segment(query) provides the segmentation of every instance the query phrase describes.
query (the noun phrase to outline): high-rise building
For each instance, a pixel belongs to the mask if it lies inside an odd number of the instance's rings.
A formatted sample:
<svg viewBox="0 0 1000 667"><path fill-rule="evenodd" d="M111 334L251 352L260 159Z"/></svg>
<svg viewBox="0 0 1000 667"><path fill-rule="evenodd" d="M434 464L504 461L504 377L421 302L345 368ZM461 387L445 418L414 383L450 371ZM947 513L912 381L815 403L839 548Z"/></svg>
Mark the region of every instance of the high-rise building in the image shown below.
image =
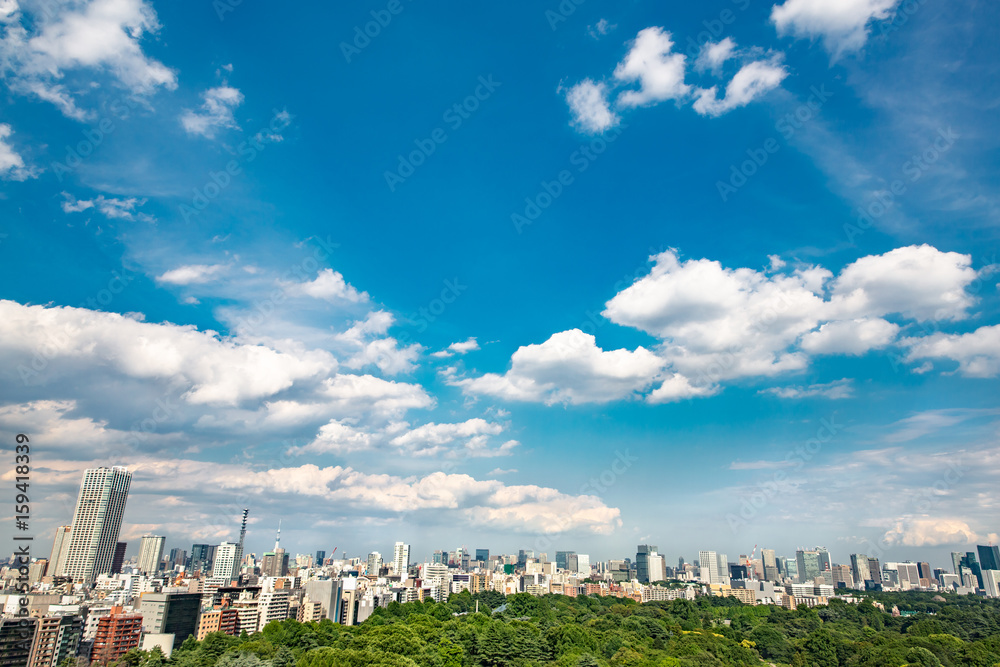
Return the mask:
<svg viewBox="0 0 1000 667"><path fill-rule="evenodd" d="M761 557L764 573L764 580L773 582L779 580L779 572L777 564L776 553L774 549L761 549Z"/></svg>
<svg viewBox="0 0 1000 667"><path fill-rule="evenodd" d="M366 574L378 576L380 572L383 562L382 556L380 552L372 552L368 554L367 561Z"/></svg>
<svg viewBox="0 0 1000 667"><path fill-rule="evenodd" d="M958 575L962 574L961 573L961 560L965 554L958 552L951 552L951 556L953 565L953 572Z"/></svg>
<svg viewBox="0 0 1000 667"><path fill-rule="evenodd" d="M39 618L36 632L31 649L31 657L28 663L28 667L58 667L67 657L75 658L82 634L83 628L83 617L72 615L60 615Z"/></svg>
<svg viewBox="0 0 1000 667"><path fill-rule="evenodd" d="M71 532L71 526L59 526L56 530L55 536L47 570L47 574L52 575L57 573L68 549L70 541L69 536Z"/></svg>
<svg viewBox="0 0 1000 667"><path fill-rule="evenodd" d="M978 560L975 552L966 552L961 558L959 562L960 567L959 572L961 575L961 568L966 568L970 570L976 581L976 586L981 589L985 587L982 575L982 568Z"/></svg>
<svg viewBox="0 0 1000 667"><path fill-rule="evenodd" d="M171 568L185 565L187 558L187 554L185 550L178 548L171 548L169 556L169 563Z"/></svg>
<svg viewBox="0 0 1000 667"><path fill-rule="evenodd" d="M719 584L724 583L728 569L728 564L725 571L719 571L719 554L713 551L699 551L700 580L705 583L712 584Z"/></svg>
<svg viewBox="0 0 1000 667"><path fill-rule="evenodd" d="M394 546L393 567L394 573L398 575L406 575L409 564L409 554L410 546L401 542L396 542Z"/></svg>
<svg viewBox="0 0 1000 667"><path fill-rule="evenodd" d="M217 578L221 577L227 580L233 580L238 572L239 564L236 560L236 556L238 545L234 543L224 542L217 546L212 571L212 577Z"/></svg>
<svg viewBox="0 0 1000 667"><path fill-rule="evenodd" d="M317 550L315 556L315 567L323 567L326 557L326 550Z"/></svg>
<svg viewBox="0 0 1000 667"><path fill-rule="evenodd" d="M817 552L819 571L821 575L825 572L832 570L832 561L828 550L824 547L816 547L815 551Z"/></svg>
<svg viewBox="0 0 1000 667"><path fill-rule="evenodd" d="M120 574L124 563L127 546L127 542L117 542L110 572L112 574Z"/></svg>
<svg viewBox="0 0 1000 667"><path fill-rule="evenodd" d="M588 554L577 554L577 575L585 578L591 576L591 566Z"/></svg>
<svg viewBox="0 0 1000 667"><path fill-rule="evenodd" d="M477 548L475 552L475 560L476 560L484 564L488 563L489 559L489 549L485 549Z"/></svg>
<svg viewBox="0 0 1000 667"><path fill-rule="evenodd" d="M189 570L194 571L198 571L206 573L211 571L214 558L214 547L206 544L193 544L190 557L188 563Z"/></svg>
<svg viewBox="0 0 1000 667"><path fill-rule="evenodd" d="M977 545L977 549L979 557L979 564L982 570L1000 570L1000 547L993 545Z"/></svg>
<svg viewBox="0 0 1000 667"><path fill-rule="evenodd" d="M557 569L566 570L567 568L567 560L569 555L575 555L575 552L569 551L555 551L555 561Z"/></svg>
<svg viewBox="0 0 1000 667"><path fill-rule="evenodd" d="M799 583L804 583L815 580L821 574L820 565L820 553L815 550L803 550L801 549L796 551L796 560Z"/></svg>
<svg viewBox="0 0 1000 667"><path fill-rule="evenodd" d="M636 561L636 578L641 583L650 583L649 560L650 556L658 553L658 547L654 545L641 544L637 546Z"/></svg>
<svg viewBox="0 0 1000 667"><path fill-rule="evenodd" d="M648 576L650 582L664 581L666 578L666 573L664 557L656 552L648 556Z"/></svg>
<svg viewBox="0 0 1000 667"><path fill-rule="evenodd" d="M92 584L98 575L110 572L128 494L131 475L125 467L89 469L85 471L70 532L68 548L56 574L70 577L76 582Z"/></svg>
<svg viewBox="0 0 1000 667"><path fill-rule="evenodd" d="M138 561L138 570L144 574L155 574L159 569L162 558L165 541L165 537L153 535L145 535L141 539Z"/></svg>
<svg viewBox="0 0 1000 667"><path fill-rule="evenodd" d="M868 563L868 557L864 554L851 554L850 556L852 575L855 582L859 588L864 588L864 582L872 579Z"/></svg>

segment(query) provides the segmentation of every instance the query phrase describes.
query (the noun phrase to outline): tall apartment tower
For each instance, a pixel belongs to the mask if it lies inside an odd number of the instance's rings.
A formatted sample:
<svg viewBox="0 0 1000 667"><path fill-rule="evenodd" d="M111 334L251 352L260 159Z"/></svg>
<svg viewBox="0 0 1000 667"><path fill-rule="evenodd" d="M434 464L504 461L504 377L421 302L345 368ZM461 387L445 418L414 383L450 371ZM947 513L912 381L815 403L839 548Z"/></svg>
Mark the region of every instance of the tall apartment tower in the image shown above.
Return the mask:
<svg viewBox="0 0 1000 667"><path fill-rule="evenodd" d="M401 542L396 542L394 548L393 566L395 574L402 575L407 573L409 562L409 554L410 546Z"/></svg>
<svg viewBox="0 0 1000 667"><path fill-rule="evenodd" d="M113 559L110 574L120 574L124 563L127 546L127 542L119 542L116 544L115 553Z"/></svg>
<svg viewBox="0 0 1000 667"><path fill-rule="evenodd" d="M658 547L653 545L642 544L637 546L636 561L636 578L641 583L647 583L651 582L649 569L650 557L658 553Z"/></svg>
<svg viewBox="0 0 1000 667"><path fill-rule="evenodd" d="M55 575L58 571L64 559L70 543L69 536L71 532L71 526L59 526L56 530L55 536L47 570L48 575Z"/></svg>
<svg viewBox="0 0 1000 667"><path fill-rule="evenodd" d="M74 581L92 585L98 575L110 572L129 490L131 475L125 467L116 466L111 468L102 467L85 471L69 536L69 544L55 574L71 577Z"/></svg>
<svg viewBox="0 0 1000 667"><path fill-rule="evenodd" d="M154 574L158 572L163 553L165 542L165 536L147 535L141 538L140 550L138 560L138 567L139 571L145 574Z"/></svg>

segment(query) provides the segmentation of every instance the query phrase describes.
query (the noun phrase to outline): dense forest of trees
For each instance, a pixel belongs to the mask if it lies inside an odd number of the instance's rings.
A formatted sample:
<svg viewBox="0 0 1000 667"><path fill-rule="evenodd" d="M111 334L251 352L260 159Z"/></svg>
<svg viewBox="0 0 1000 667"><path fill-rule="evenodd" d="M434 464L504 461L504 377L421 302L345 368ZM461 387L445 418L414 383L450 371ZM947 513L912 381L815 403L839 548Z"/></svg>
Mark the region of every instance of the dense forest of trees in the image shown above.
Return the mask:
<svg viewBox="0 0 1000 667"><path fill-rule="evenodd" d="M329 621L301 623L291 620L270 623L261 633L233 637L216 633L199 642L189 637L166 661L160 652L130 651L116 667L456 667L514 667L540 665L567 667L629 666L686 667L789 665L797 667L1000 666L1000 601L951 595L942 603L929 594L880 594L855 605L835 599L827 606L789 610L775 606L746 606L731 598L703 598L641 604L619 598L514 595L506 598L493 591L473 596L467 593L452 595L448 603L392 603L356 627L342 627ZM872 605L872 598L887 606L920 613L896 618Z"/></svg>

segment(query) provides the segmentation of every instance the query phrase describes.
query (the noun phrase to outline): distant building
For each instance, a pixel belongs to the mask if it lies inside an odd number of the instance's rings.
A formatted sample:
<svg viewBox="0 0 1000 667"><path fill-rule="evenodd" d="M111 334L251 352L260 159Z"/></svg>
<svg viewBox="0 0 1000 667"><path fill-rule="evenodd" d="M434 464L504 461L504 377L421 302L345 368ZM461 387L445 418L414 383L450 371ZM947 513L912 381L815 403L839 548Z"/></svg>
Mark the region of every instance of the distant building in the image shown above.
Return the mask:
<svg viewBox="0 0 1000 667"><path fill-rule="evenodd" d="M658 547L654 545L642 544L637 546L636 561L636 578L641 583L647 583L651 582L649 565L650 563L650 557L658 553Z"/></svg>
<svg viewBox="0 0 1000 667"><path fill-rule="evenodd" d="M991 570L1000 570L1000 546L992 545L978 545L977 549L979 557L979 564L982 571Z"/></svg>
<svg viewBox="0 0 1000 667"><path fill-rule="evenodd" d="M236 578L239 572L239 564L236 559L238 544L228 542L224 542L217 546L212 571L212 578L223 578L230 581Z"/></svg>
<svg viewBox="0 0 1000 667"><path fill-rule="evenodd" d="M317 550L315 554L315 567L322 567L326 559L326 550Z"/></svg>
<svg viewBox="0 0 1000 667"><path fill-rule="evenodd" d="M127 542L117 542L116 545L111 567L110 574L120 574L124 563L127 546Z"/></svg>
<svg viewBox="0 0 1000 667"><path fill-rule="evenodd" d="M401 542L396 542L394 547L393 566L393 572L398 575L405 575L408 569L409 563L409 556L410 546Z"/></svg>
<svg viewBox="0 0 1000 667"><path fill-rule="evenodd" d="M141 598L139 609L142 616L142 631L147 634L173 634L175 638L175 646L179 646L187 637L196 635L198 627L198 616L201 606L201 593L144 593Z"/></svg>
<svg viewBox="0 0 1000 667"><path fill-rule="evenodd" d="M59 526L56 530L55 536L47 570L47 574L51 576L56 575L63 561L70 542L69 537L71 530L71 526Z"/></svg>
<svg viewBox="0 0 1000 667"><path fill-rule="evenodd" d="M129 490L131 475L125 467L89 469L85 471L69 536L69 543L65 558L61 558L56 575L71 577L74 582L92 584L98 575L110 572Z"/></svg>
<svg viewBox="0 0 1000 667"><path fill-rule="evenodd" d="M144 574L156 574L159 570L165 543L165 537L153 535L146 535L141 538L140 547L138 558L138 570Z"/></svg>

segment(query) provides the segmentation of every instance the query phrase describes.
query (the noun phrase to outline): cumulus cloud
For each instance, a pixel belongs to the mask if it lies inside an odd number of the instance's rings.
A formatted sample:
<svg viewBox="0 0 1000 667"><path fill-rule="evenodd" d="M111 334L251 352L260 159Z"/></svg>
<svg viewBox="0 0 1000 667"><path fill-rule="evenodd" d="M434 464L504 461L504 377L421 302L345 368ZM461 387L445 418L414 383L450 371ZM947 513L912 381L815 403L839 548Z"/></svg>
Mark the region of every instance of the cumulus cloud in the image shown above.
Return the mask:
<svg viewBox="0 0 1000 667"><path fill-rule="evenodd" d="M446 381L470 393L490 395L514 401L538 401L550 404L561 403L572 404L601 403L633 397L653 383L664 363L652 352L640 347L633 351L622 349L605 351L597 347L594 336L575 329L554 334L542 344L521 347L512 356L510 369L504 375L488 374L474 378L462 378L446 374Z"/></svg>
<svg viewBox="0 0 1000 667"><path fill-rule="evenodd" d="M382 372L391 375L412 372L416 367L415 363L423 349L421 345L415 343L401 347L396 339L386 335L389 329L395 322L394 316L384 311L373 311L362 321L355 322L348 330L336 336L335 340L350 351L351 356L344 364L347 368L360 369L370 365L378 367Z"/></svg>
<svg viewBox="0 0 1000 667"><path fill-rule="evenodd" d="M797 386L775 387L762 390L758 393L765 394L771 394L780 398L791 399L810 398L817 397L831 399L844 399L852 397L854 393L853 383L851 379L844 378L833 382L803 386Z"/></svg>
<svg viewBox="0 0 1000 667"><path fill-rule="evenodd" d="M860 319L835 321L821 325L819 329L804 336L801 345L802 349L813 354L834 354L861 355L871 350L884 348L894 341L899 330L899 326L880 318L858 318Z"/></svg>
<svg viewBox="0 0 1000 667"><path fill-rule="evenodd" d="M21 155L6 141L13 133L12 127L5 123L0 123L0 179L18 181L23 181L38 177L39 169L32 167L27 167Z"/></svg>
<svg viewBox="0 0 1000 667"><path fill-rule="evenodd" d="M821 38L827 50L836 58L845 52L855 51L863 47L867 39L869 22L889 18L900 0L787 0L782 4L772 6L771 19L780 35L791 34L796 37Z"/></svg>
<svg viewBox="0 0 1000 667"><path fill-rule="evenodd" d="M180 117L181 123L186 132L208 138L214 138L219 131L225 129L239 129L234 117L234 111L244 100L243 94L237 89L227 85L223 85L206 90L202 95L203 101L199 111L185 110Z"/></svg>
<svg viewBox="0 0 1000 667"><path fill-rule="evenodd" d="M298 380L326 375L336 367L336 361L326 352L309 352L299 356L281 353L261 346L241 345L189 326L147 323L113 313L96 312L80 308L29 306L0 300L0 354L15 359L31 358L36 351L39 332L44 332L48 340L57 341L48 348L48 357L54 368L99 365L109 366L131 378L161 379L180 378L192 384L185 398L191 403L235 405L245 400L269 396L289 387Z"/></svg>
<svg viewBox="0 0 1000 667"><path fill-rule="evenodd" d="M717 88L700 89L693 105L694 110L700 114L716 117L736 108L745 106L778 86L789 73L783 65L779 54L765 61L757 61L746 64L736 73L726 87L725 96L721 99L717 99Z"/></svg>
<svg viewBox="0 0 1000 667"><path fill-rule="evenodd" d="M633 107L670 100L681 100L690 93L690 86L684 82L686 57L682 54L673 52L674 43L670 33L659 27L648 27L639 32L625 58L615 69L614 75L617 80L624 83L639 82L640 89L624 91L617 100L623 107Z"/></svg>
<svg viewBox="0 0 1000 667"><path fill-rule="evenodd" d="M570 88L566 96L574 126L586 133L603 132L619 123L618 111L673 101L679 106L693 101L693 108L697 113L714 117L746 105L777 87L788 74L779 54L745 63L725 86L725 95L719 100L718 86L704 88L686 82L687 56L674 50L675 45L671 33L661 27L653 26L639 31L622 61L618 63L609 81L598 81L588 78ZM694 64L695 72L709 72L718 77L724 62L737 57L744 60L758 57L760 49L750 49L738 54L735 42L728 37L718 42L705 44ZM611 103L610 98L616 89L622 89Z"/></svg>
<svg viewBox="0 0 1000 667"><path fill-rule="evenodd" d="M896 522L893 527L886 531L883 537L887 544L914 547L960 546L972 544L980 541L980 536L971 528L967 522L959 518L917 517L906 517Z"/></svg>
<svg viewBox="0 0 1000 667"><path fill-rule="evenodd" d="M611 109L608 97L607 84L595 82L589 79L585 80L571 87L566 94L566 100L571 112L574 124L584 131L591 133L601 133L617 125L620 119Z"/></svg>
<svg viewBox="0 0 1000 667"><path fill-rule="evenodd" d="M906 357L908 363L923 359L941 359L957 362L959 372L967 377L992 378L1000 375L1000 325L981 327L972 332L963 334L953 334L937 333L926 337L905 339L902 344L909 348Z"/></svg>
<svg viewBox="0 0 1000 667"><path fill-rule="evenodd" d="M716 71L728 60L734 55L736 44L729 36L717 42L708 42L703 45L695 64L695 68L699 70L709 70Z"/></svg>
<svg viewBox="0 0 1000 667"><path fill-rule="evenodd" d="M362 303L368 301L369 297L366 292L360 292L346 281L341 273L328 268L322 270L313 281L288 285L286 289L287 293L293 296L306 296L331 302L344 302Z"/></svg>
<svg viewBox="0 0 1000 667"><path fill-rule="evenodd" d="M96 72L106 72L122 87L132 94L147 95L160 88L171 90L177 87L176 73L166 66L144 54L140 43L144 36L158 33L160 26L152 6L143 0L92 0L83 2L50 6L53 11L33 13L22 11L8 12L6 29L0 43L0 72L14 92L33 96L56 105L66 116L79 120L89 119L93 114L80 108L66 84L70 75L78 73L92 81Z"/></svg>
<svg viewBox="0 0 1000 667"><path fill-rule="evenodd" d="M595 387L598 379L609 373L602 361L607 354L580 331L556 333L546 344L521 347L512 357L510 370L503 375L489 373L473 378L448 375L449 381L470 393L498 396L509 400L576 403L615 400L644 393L659 380L660 384L645 396L651 404L717 394L725 381L754 377L772 377L806 369L812 354L859 355L894 344L902 326L884 319L891 315L904 320L963 319L975 301L966 288L977 278L969 256L925 246L906 247L862 258L844 267L837 276L820 266L789 267L773 259L767 272L746 268L731 269L709 259L681 259L673 249L651 257L652 269L606 303L602 315L612 322L643 331L660 341L652 351L641 348L613 352L631 363L621 376ZM963 336L942 334L904 341L912 360L938 357L959 359L963 374L989 376L998 373L996 329L985 328ZM832 384L770 390L785 397L816 396L846 398L850 387Z"/></svg>

